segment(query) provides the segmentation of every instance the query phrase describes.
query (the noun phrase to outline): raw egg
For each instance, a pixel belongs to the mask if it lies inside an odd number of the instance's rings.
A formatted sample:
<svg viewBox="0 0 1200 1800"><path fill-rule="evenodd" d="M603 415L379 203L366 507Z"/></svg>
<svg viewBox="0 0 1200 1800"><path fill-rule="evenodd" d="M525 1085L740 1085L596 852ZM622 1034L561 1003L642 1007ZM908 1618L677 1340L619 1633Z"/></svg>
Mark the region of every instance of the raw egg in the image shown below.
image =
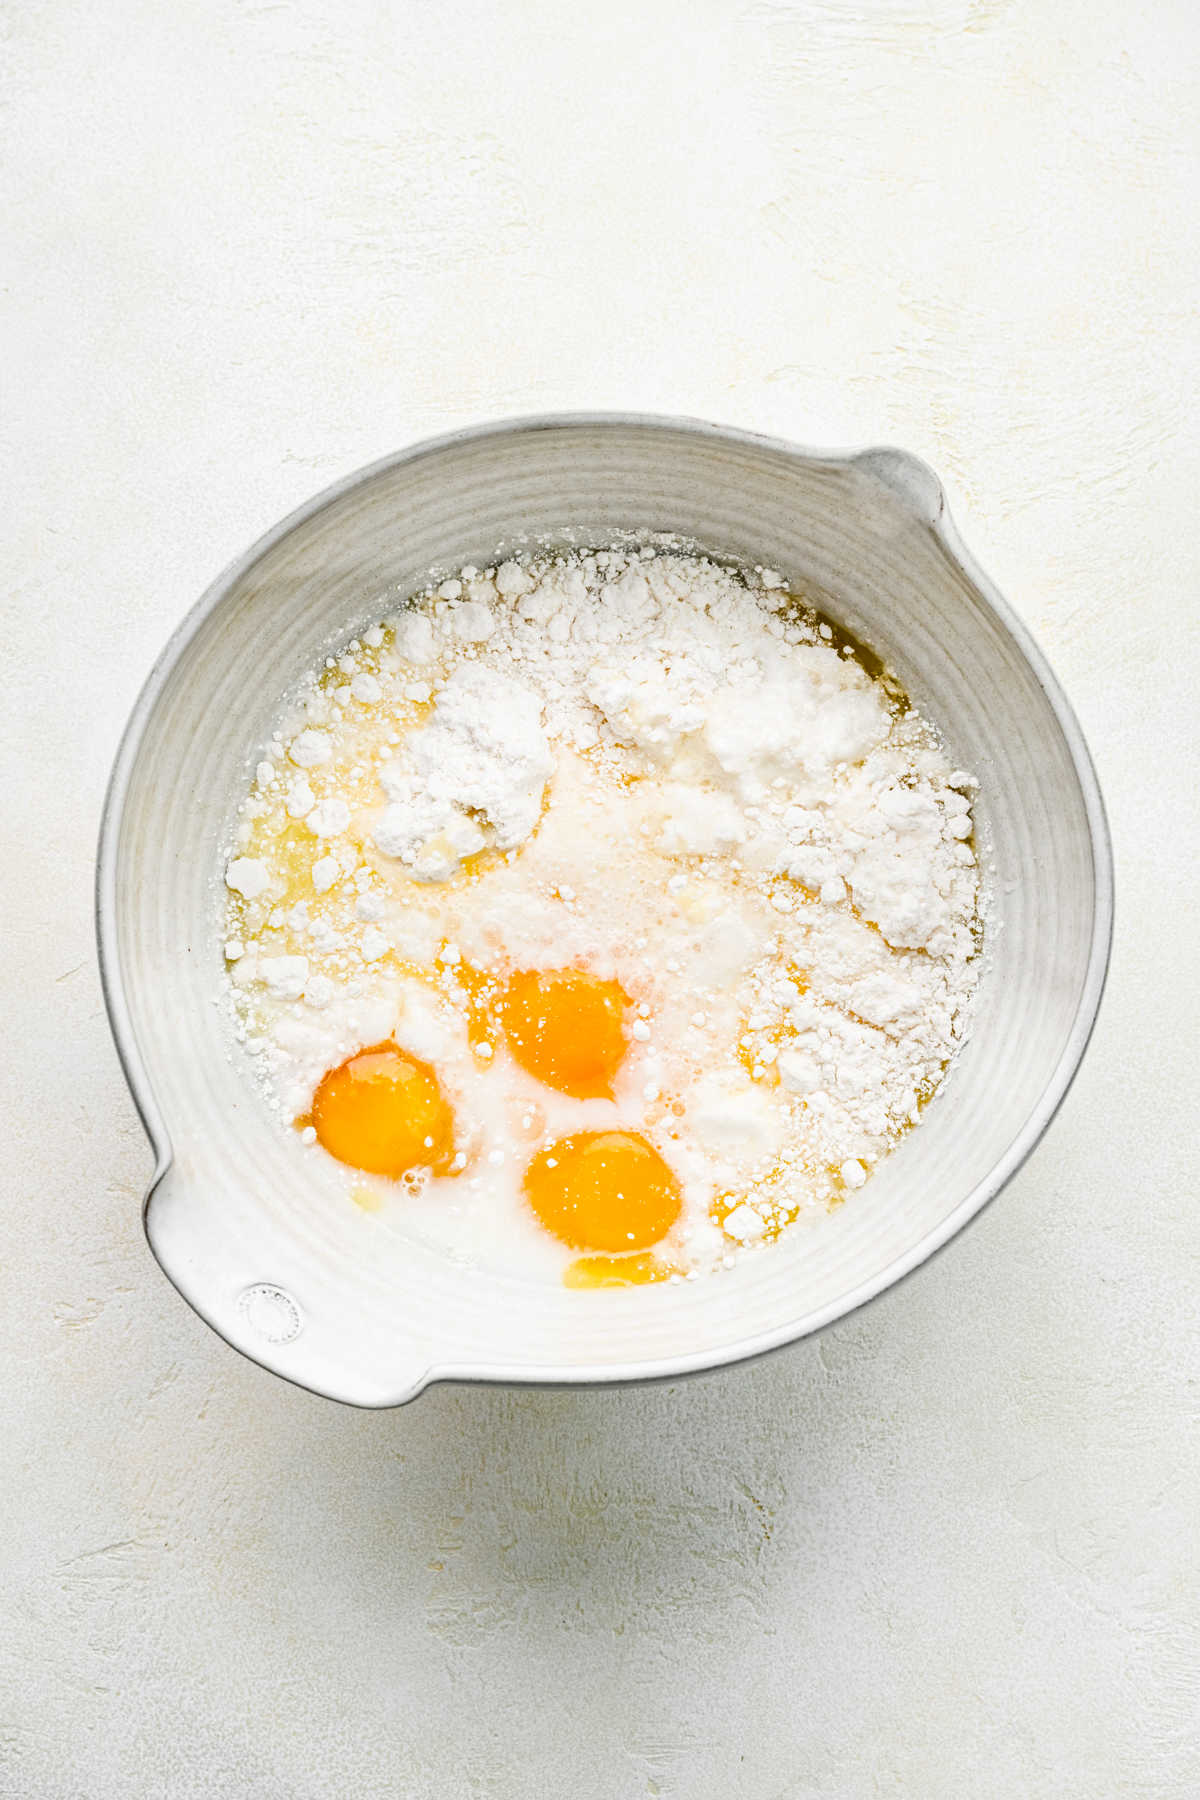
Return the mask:
<svg viewBox="0 0 1200 1800"><path fill-rule="evenodd" d="M499 1015L513 1059L530 1074L557 1090L578 1099L613 1097L613 1083L627 1050L624 1018L630 1001L618 983L578 970L521 971L509 978L500 1000Z"/></svg>
<svg viewBox="0 0 1200 1800"><path fill-rule="evenodd" d="M570 1248L610 1254L643 1250L658 1242L678 1218L682 1205L681 1189L672 1171L652 1145L639 1133L623 1131L586 1131L563 1137L534 1156L522 1182L526 1198L541 1224Z"/></svg>
<svg viewBox="0 0 1200 1800"><path fill-rule="evenodd" d="M356 1053L323 1077L313 1098L312 1121L321 1145L338 1160L362 1171L397 1178L417 1166L443 1172L454 1156L453 1115L433 1068L390 1041Z"/></svg>
<svg viewBox="0 0 1200 1800"><path fill-rule="evenodd" d="M564 1273L564 1283L568 1288L587 1289L645 1285L667 1280L678 1270L647 1253L614 1256L593 1254L581 1257L570 1264Z"/></svg>

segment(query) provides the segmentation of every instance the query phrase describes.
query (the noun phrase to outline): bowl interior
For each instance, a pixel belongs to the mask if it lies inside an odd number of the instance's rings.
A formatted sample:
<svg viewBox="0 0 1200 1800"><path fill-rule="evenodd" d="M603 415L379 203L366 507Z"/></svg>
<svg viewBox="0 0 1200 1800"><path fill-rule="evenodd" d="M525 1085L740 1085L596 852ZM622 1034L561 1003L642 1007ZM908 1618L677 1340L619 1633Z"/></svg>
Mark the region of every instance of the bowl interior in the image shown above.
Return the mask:
<svg viewBox="0 0 1200 1800"><path fill-rule="evenodd" d="M763 441L666 422L586 420L526 424L452 438L364 473L274 532L218 584L181 630L142 700L115 776L113 821L101 867L102 926L111 1003L130 1074L166 1169L148 1201L147 1228L158 1258L188 1299L232 1342L269 1366L320 1391L369 1405L407 1398L432 1375L595 1380L678 1371L766 1348L827 1322L904 1272L976 1210L1026 1151L1058 1100L1085 1042L1103 961L1094 829L1101 830L1072 726L938 521L940 491L923 466L891 453L826 460ZM849 1204L715 1281L581 1295L455 1265L405 1234L403 1217L362 1214L265 1111L214 1002L222 966L216 929L220 851L230 818L284 693L323 650L354 634L438 569L488 562L523 537L601 544L628 530L679 533L714 554L773 565L888 661L980 785L976 815L988 896L986 965L971 1042L918 1128Z"/></svg>

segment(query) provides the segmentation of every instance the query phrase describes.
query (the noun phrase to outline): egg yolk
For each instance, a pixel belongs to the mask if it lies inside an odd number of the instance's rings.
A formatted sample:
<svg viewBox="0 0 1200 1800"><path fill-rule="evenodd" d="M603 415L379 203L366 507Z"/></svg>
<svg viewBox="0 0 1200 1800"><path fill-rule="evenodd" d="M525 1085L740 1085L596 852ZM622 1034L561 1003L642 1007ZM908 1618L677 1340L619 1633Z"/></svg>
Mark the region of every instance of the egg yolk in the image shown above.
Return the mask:
<svg viewBox="0 0 1200 1800"><path fill-rule="evenodd" d="M319 1142L338 1160L360 1170L395 1178L418 1166L444 1171L453 1157L453 1116L432 1068L389 1041L357 1053L324 1076L315 1092L311 1117Z"/></svg>
<svg viewBox="0 0 1200 1800"><path fill-rule="evenodd" d="M570 1264L564 1273L564 1283L568 1288L585 1289L646 1285L669 1279L675 1271L670 1264L662 1262L647 1252L617 1256L596 1254L580 1257Z"/></svg>
<svg viewBox="0 0 1200 1800"><path fill-rule="evenodd" d="M627 1051L624 1017L630 1001L618 983L576 970L522 971L511 976L500 999L499 1014L511 1054L520 1066L550 1087L578 1099L613 1097L613 1082Z"/></svg>
<svg viewBox="0 0 1200 1800"><path fill-rule="evenodd" d="M586 1131L566 1136L535 1155L522 1182L525 1195L540 1224L571 1248L609 1254L643 1250L659 1241L679 1216L683 1198L675 1175L651 1144L638 1133L622 1131Z"/></svg>

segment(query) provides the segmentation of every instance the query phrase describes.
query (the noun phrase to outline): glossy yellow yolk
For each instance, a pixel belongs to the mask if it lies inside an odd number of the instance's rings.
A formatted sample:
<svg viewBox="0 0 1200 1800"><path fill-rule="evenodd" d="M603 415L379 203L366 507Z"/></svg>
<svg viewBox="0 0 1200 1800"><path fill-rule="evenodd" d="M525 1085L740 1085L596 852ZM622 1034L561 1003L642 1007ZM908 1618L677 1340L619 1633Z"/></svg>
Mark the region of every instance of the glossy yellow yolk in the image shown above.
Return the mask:
<svg viewBox="0 0 1200 1800"><path fill-rule="evenodd" d="M626 1053L625 1014L630 1001L618 983L576 970L522 971L511 976L500 998L499 1015L512 1056L521 1067L547 1085L575 1098L612 1098L614 1080Z"/></svg>
<svg viewBox="0 0 1200 1800"><path fill-rule="evenodd" d="M522 1187L534 1214L548 1231L572 1248L610 1254L643 1250L658 1242L676 1221L682 1207L682 1194L674 1174L652 1145L638 1133L622 1131L586 1131L564 1137L537 1154L528 1167Z"/></svg>
<svg viewBox="0 0 1200 1800"><path fill-rule="evenodd" d="M452 1110L443 1095L433 1069L389 1041L357 1053L323 1076L314 1096L312 1122L321 1145L338 1160L360 1170L395 1178L418 1166L444 1171L454 1155Z"/></svg>

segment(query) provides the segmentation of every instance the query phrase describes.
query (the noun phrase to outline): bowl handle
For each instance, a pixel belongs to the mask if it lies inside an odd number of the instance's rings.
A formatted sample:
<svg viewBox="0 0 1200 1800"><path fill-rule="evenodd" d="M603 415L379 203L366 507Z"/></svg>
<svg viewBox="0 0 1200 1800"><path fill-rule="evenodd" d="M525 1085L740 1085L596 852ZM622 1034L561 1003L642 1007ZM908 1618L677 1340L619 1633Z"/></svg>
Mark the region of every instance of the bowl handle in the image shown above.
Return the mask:
<svg viewBox="0 0 1200 1800"><path fill-rule="evenodd" d="M161 1268L189 1305L233 1348L270 1371L326 1397L364 1407L390 1407L414 1399L435 1375L432 1348L405 1334L402 1321L389 1321L385 1335L362 1316L348 1318L328 1283L299 1252L281 1225L244 1195L230 1190L215 1192L198 1172L193 1181L179 1161L168 1160L147 1194L143 1221L149 1245Z"/></svg>
<svg viewBox="0 0 1200 1800"><path fill-rule="evenodd" d="M936 525L946 512L946 496L939 477L929 465L911 453L894 447L883 446L866 450L854 456L853 462L891 492L921 524Z"/></svg>

